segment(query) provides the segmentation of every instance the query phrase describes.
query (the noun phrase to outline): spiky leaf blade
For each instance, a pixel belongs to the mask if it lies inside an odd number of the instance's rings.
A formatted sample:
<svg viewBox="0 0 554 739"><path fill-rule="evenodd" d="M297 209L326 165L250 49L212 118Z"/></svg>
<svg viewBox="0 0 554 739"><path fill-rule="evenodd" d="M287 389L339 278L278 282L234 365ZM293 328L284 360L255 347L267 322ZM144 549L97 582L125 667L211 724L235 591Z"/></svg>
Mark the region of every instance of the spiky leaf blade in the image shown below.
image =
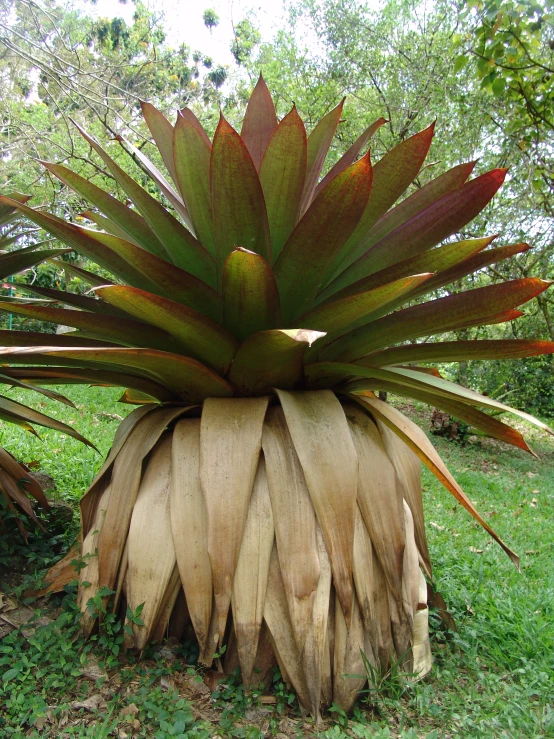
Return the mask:
<svg viewBox="0 0 554 739"><path fill-rule="evenodd" d="M128 286L110 286L103 288L97 288L96 293L110 304L116 307L174 337L175 341L182 345L190 356L204 363L220 372L224 372L231 362L238 347L238 341L216 323L208 319L200 313L168 299Z"/></svg>
<svg viewBox="0 0 554 739"><path fill-rule="evenodd" d="M195 125L182 116L179 116L174 130L173 146L175 169L178 185L187 206L196 235L206 250L215 258L216 252L214 237L211 205L210 182L210 170L211 146Z"/></svg>
<svg viewBox="0 0 554 739"><path fill-rule="evenodd" d="M242 247L258 254L271 264L272 260L270 235L264 198L258 174L251 157L242 139L223 117L221 117L213 140L211 163L211 189L218 284L221 285L223 266L228 255L237 247Z"/></svg>
<svg viewBox="0 0 554 739"><path fill-rule="evenodd" d="M426 466L430 469L461 504L499 544L516 566L519 566L519 558L500 538L480 515L466 495L454 479L435 449L422 430L414 423L398 411L369 393L364 393L359 395L352 395L353 399L369 408L371 413L379 419L410 447Z"/></svg>
<svg viewBox="0 0 554 739"><path fill-rule="evenodd" d="M258 171L268 144L278 124L273 99L261 74L249 99L241 131L241 136Z"/></svg>
<svg viewBox="0 0 554 739"><path fill-rule="evenodd" d="M294 107L280 122L269 143L260 167L259 174L266 204L272 247L273 260L277 259L294 228L298 220L300 199L303 189L306 176L307 160L307 139L304 125Z"/></svg>
<svg viewBox="0 0 554 739"><path fill-rule="evenodd" d="M548 288L551 283L535 278L524 278L475 289L406 308L346 334L324 348L320 355L321 360L339 358L346 362L357 359L386 346L403 341L454 329L474 322L483 323L490 316L504 313L534 298Z"/></svg>
<svg viewBox="0 0 554 739"><path fill-rule="evenodd" d="M304 214L312 202L321 171L341 118L344 102L344 98L341 103L323 117L309 135L307 143L307 166L306 177L300 207L300 215Z"/></svg>
<svg viewBox="0 0 554 739"><path fill-rule="evenodd" d="M285 324L293 321L301 314L309 310L314 299L321 288L323 279L332 261L342 248L355 227L364 210L371 189L372 175L370 159L366 156L341 173L318 195L293 231L275 264L274 271L280 293L282 317Z"/></svg>

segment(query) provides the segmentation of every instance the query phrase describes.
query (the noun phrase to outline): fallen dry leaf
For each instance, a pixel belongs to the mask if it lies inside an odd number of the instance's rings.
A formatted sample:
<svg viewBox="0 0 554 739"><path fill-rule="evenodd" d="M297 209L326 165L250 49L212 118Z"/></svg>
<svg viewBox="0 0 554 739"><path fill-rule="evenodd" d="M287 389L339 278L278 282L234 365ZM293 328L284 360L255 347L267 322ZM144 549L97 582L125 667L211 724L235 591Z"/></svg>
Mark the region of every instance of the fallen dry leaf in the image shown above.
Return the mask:
<svg viewBox="0 0 554 739"><path fill-rule="evenodd" d="M131 715L134 716L138 714L139 710L136 704L132 703L122 709L120 713L121 716L127 716Z"/></svg>
<svg viewBox="0 0 554 739"><path fill-rule="evenodd" d="M469 549L471 552L479 554L483 553L483 551L482 549L478 549L472 546L470 546Z"/></svg>
<svg viewBox="0 0 554 739"><path fill-rule="evenodd" d="M72 709L83 709L87 711L92 712L96 711L104 701L103 696L99 694L95 694L82 701L76 701L70 704Z"/></svg>
<svg viewBox="0 0 554 739"><path fill-rule="evenodd" d="M80 671L83 676L84 677L91 680L96 680L104 678L107 678L107 672L100 667L98 663L94 658L90 658Z"/></svg>
<svg viewBox="0 0 554 739"><path fill-rule="evenodd" d="M259 700L263 704L276 704L277 702L276 696L272 695L262 695Z"/></svg>

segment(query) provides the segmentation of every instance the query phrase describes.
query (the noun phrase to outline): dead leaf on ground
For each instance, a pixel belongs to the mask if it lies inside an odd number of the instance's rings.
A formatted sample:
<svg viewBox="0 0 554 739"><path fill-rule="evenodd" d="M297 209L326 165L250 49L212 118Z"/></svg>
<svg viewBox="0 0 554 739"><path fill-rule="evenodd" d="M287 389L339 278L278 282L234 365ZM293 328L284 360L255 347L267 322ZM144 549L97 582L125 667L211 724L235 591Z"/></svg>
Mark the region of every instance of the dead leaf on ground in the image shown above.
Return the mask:
<svg viewBox="0 0 554 739"><path fill-rule="evenodd" d="M28 638L33 635L37 627L46 625L50 623L50 619L45 616L36 617L33 609L0 592L0 638L2 638L15 629L20 629L24 637Z"/></svg>
<svg viewBox="0 0 554 739"><path fill-rule="evenodd" d="M125 716L134 716L138 714L139 710L135 703L131 703L120 711L120 715L124 717Z"/></svg>
<svg viewBox="0 0 554 739"><path fill-rule="evenodd" d="M214 692L219 684L223 681L229 677L223 672L219 672L214 670L210 670L205 673L204 678L204 682L210 690L210 692Z"/></svg>
<svg viewBox="0 0 554 739"><path fill-rule="evenodd" d="M94 712L98 710L103 703L105 708L105 702L103 696L99 694L95 694L87 698L82 701L76 701L71 704L71 708L76 710L79 709L83 709L89 712Z"/></svg>
<svg viewBox="0 0 554 739"><path fill-rule="evenodd" d="M84 677L91 680L96 680L104 678L107 678L107 672L100 667L98 663L94 658L90 658L86 664L82 667L80 671L83 676Z"/></svg>

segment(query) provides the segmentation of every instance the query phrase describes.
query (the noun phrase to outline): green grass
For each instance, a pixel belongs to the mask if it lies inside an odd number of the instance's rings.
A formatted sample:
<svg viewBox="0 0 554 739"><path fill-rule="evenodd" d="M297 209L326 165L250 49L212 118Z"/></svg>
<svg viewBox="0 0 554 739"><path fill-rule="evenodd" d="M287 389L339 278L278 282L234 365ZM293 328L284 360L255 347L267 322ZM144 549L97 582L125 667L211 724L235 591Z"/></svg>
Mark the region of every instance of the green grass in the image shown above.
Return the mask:
<svg viewBox="0 0 554 739"><path fill-rule="evenodd" d="M423 475L428 535L437 589L442 593L457 623L458 633L447 632L434 614L432 618L432 641L435 664L430 676L412 686L399 675L388 676L379 694L371 696L371 706L362 701L350 720L335 711L327 716L319 735L328 739L399 737L403 739L461 737L468 739L554 737L554 443L537 431L527 435L540 460L489 440L472 440L464 447L439 438L433 440L458 481L494 529L521 557L520 573L501 550L426 470ZM277 678L278 711L268 711L230 681L214 703L194 693L195 671L186 665L191 656L181 651L175 660L155 651L140 664L118 653L122 634L114 630L102 648L77 639L72 594L67 595L50 614L55 620L29 640L14 632L0 641L0 737L105 737L126 734L130 737L228 737L301 736L315 734L315 728L288 706L289 694ZM17 428L3 425L0 440L19 459L36 462L57 481L57 495L75 506L101 462L101 456L73 440L45 429L42 442ZM78 406L76 411L48 401L34 407L73 424L106 454L119 422L101 414L126 414L131 407L116 404L119 390L72 388L64 390ZM26 557L35 561L34 571L68 543L63 533L55 537L33 537ZM88 695L102 695L101 710L90 713L70 706ZM83 667L93 654L106 676L96 681L83 677ZM428 427L429 413L412 407L407 412ZM18 390L11 395L29 400L31 396ZM138 722L133 733L130 716ZM132 714L123 715L132 703Z"/></svg>
<svg viewBox="0 0 554 739"><path fill-rule="evenodd" d="M110 447L120 421L109 416L124 417L135 407L117 402L122 392L120 388L67 386L54 388L73 401L76 407L72 408L29 391L14 389L5 393L8 397L30 406L43 413L72 426L96 446L100 453L69 436L36 425L40 439L12 424L0 422L0 443L18 459L26 462L37 461L40 469L50 475L55 480L57 489L55 496L68 502L78 501L90 483Z"/></svg>

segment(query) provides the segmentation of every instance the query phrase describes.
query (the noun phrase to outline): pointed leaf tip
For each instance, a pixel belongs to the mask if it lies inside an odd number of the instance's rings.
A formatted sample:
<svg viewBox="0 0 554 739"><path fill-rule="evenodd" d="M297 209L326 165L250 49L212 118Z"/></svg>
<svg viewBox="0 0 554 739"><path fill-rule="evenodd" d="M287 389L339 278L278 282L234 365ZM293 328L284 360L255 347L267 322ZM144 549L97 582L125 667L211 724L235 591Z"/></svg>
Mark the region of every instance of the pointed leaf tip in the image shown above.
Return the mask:
<svg viewBox="0 0 554 739"><path fill-rule="evenodd" d="M258 170L270 140L278 124L274 103L270 92L261 74L249 99L241 131L241 136L251 156L257 170Z"/></svg>

